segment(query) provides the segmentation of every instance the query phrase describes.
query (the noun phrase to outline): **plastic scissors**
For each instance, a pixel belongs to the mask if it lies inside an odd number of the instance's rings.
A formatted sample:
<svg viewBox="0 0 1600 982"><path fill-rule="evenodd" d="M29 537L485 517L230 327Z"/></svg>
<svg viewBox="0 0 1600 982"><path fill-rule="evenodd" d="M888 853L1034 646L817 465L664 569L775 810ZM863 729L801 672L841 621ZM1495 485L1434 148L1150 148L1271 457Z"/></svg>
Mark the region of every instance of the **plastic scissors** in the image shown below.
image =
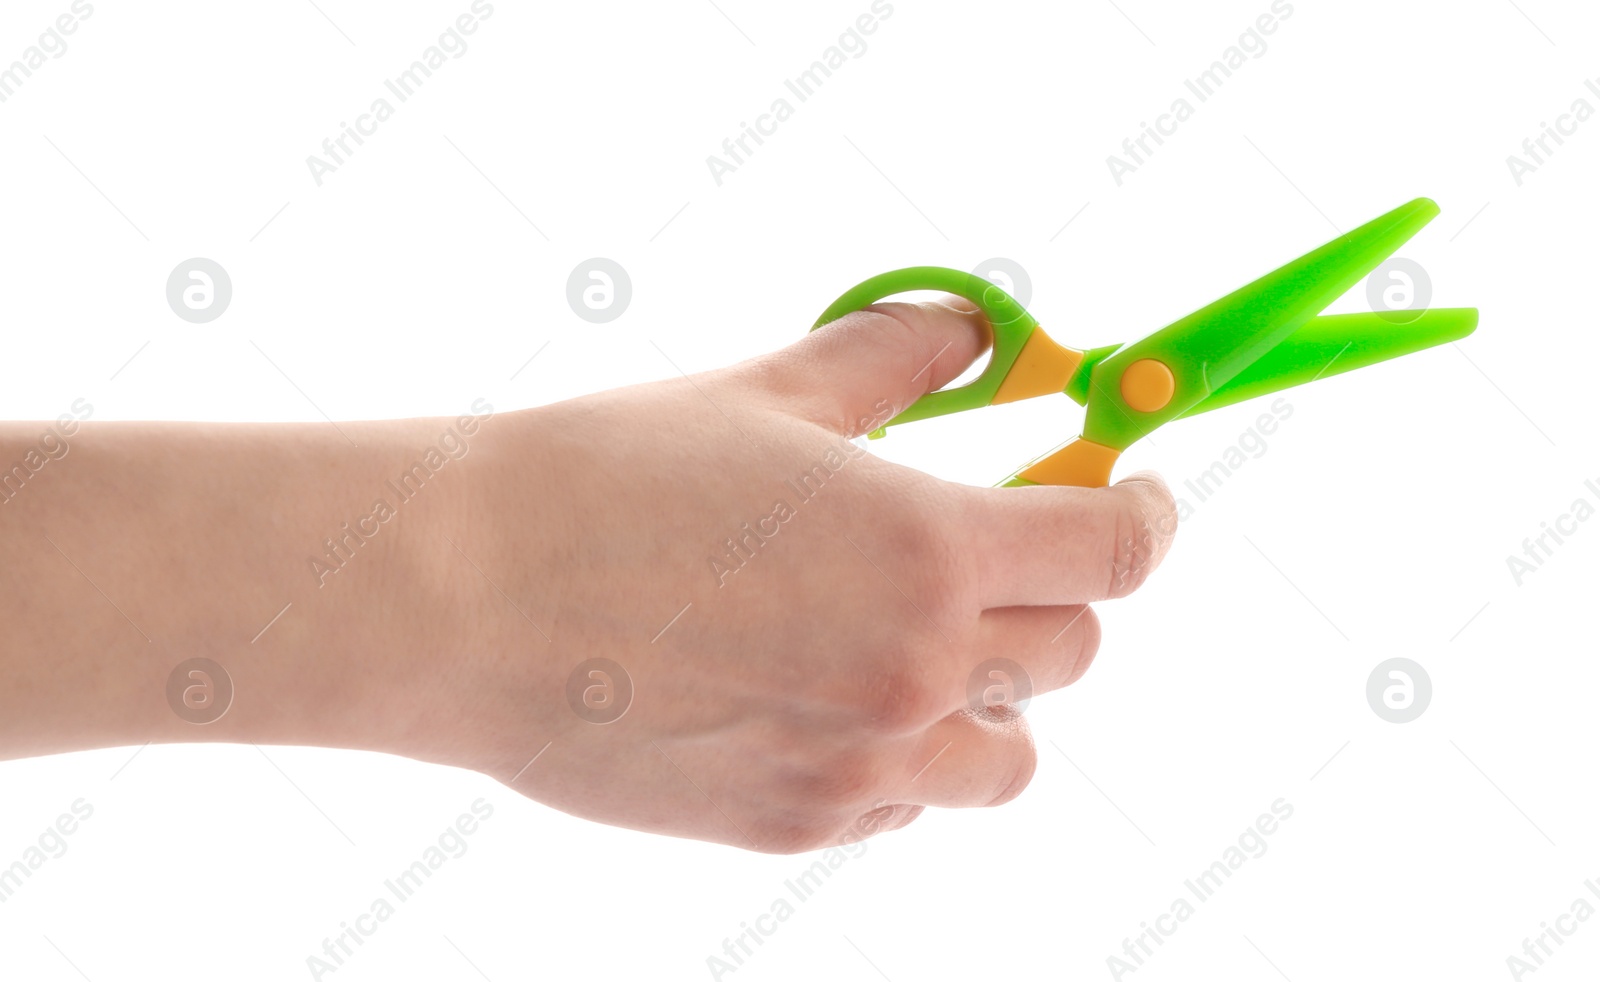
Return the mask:
<svg viewBox="0 0 1600 982"><path fill-rule="evenodd" d="M1118 455L1166 422L1404 355L1470 335L1479 321L1476 308L1448 308L1328 315L1319 312L1371 272L1440 212L1435 202L1420 197L1349 232L1138 341L1080 351L1052 340L1024 308L1000 287L972 273L939 267L911 267L874 276L843 293L819 318L812 330L886 297L914 290L941 290L966 298L984 312L993 331L993 352L984 371L970 383L927 394L886 423L885 427L976 408L1061 392L1086 409L1081 435L1017 471L1001 486L1049 485L1106 486Z"/></svg>

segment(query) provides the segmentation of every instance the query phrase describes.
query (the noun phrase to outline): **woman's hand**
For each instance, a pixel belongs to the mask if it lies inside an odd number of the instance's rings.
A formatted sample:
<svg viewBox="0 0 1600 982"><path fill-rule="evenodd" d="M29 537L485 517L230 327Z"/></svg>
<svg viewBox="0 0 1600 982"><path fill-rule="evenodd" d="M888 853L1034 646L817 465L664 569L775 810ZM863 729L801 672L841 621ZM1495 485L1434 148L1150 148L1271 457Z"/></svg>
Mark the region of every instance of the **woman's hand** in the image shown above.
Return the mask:
<svg viewBox="0 0 1600 982"><path fill-rule="evenodd" d="M473 708L457 719L465 746L445 758L488 772L534 798L584 818L777 853L804 850L908 823L926 806L987 806L1011 800L1027 785L1036 764L1028 725L1008 702L1071 684L1085 672L1101 640L1090 602L1129 594L1161 560L1177 522L1172 499L1158 478L1139 475L1110 488L977 488L949 483L875 457L851 442L959 373L986 348L987 329L978 314L939 304L885 304L846 318L777 353L706 375L622 389L497 419L471 457L483 521L467 525L458 542L496 581L462 570L458 585L479 603L475 653L461 680Z"/></svg>
<svg viewBox="0 0 1600 982"><path fill-rule="evenodd" d="M594 395L538 409L497 413L481 400L461 417L330 424L63 423L42 455L38 424L0 424L0 461L22 460L0 501L0 674L0 759L105 746L202 740L376 749L480 770L553 807L610 824L776 852L800 851L906 824L926 806L985 806L1010 800L1029 782L1036 762L1027 726L1012 703L1072 683L1089 667L1101 633L1087 603L1131 593L1161 560L1177 522L1172 499L1157 477L1132 477L1111 488L977 488L949 483L875 457L849 441L955 377L986 348L987 325L963 306L886 304L847 317L777 353L719 371Z"/></svg>

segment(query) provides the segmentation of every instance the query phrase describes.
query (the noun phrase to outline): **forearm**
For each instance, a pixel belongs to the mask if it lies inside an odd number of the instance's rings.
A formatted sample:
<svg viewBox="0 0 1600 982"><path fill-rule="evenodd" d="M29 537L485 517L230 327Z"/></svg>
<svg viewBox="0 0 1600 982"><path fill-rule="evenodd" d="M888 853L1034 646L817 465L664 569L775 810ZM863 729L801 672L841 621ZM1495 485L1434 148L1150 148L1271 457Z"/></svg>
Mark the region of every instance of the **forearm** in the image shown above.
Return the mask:
<svg viewBox="0 0 1600 982"><path fill-rule="evenodd" d="M0 423L0 622L6 626L0 648L0 758L106 746L198 740L305 744L384 749L401 746L430 704L425 697L454 650L471 643L455 593L457 555L450 541L472 508L472 445L494 421L448 418L338 424L84 423L39 451L46 424ZM204 706L185 720L168 700L168 679L182 662L208 658L223 667L234 689L225 713L208 723ZM437 469L410 470L448 431L456 434Z"/></svg>
<svg viewBox="0 0 1600 982"><path fill-rule="evenodd" d="M874 415L953 381L986 347L988 328L964 307L889 304L844 318L782 352L720 371L606 392L530 411L461 417L331 425L93 423L46 444L38 424L0 424L0 758L115 745L204 740L371 749L477 770L553 807L611 824L783 853L821 847L910 822L925 806L997 805L1025 787L1036 762L1020 700L1073 683L1093 659L1101 631L1088 603L1131 593L1161 558L1177 523L1175 503L1157 479L1137 475L1109 488L977 488L940 481L841 444L875 426ZM233 683L227 709L183 699L217 680L174 673L192 658L210 658Z"/></svg>

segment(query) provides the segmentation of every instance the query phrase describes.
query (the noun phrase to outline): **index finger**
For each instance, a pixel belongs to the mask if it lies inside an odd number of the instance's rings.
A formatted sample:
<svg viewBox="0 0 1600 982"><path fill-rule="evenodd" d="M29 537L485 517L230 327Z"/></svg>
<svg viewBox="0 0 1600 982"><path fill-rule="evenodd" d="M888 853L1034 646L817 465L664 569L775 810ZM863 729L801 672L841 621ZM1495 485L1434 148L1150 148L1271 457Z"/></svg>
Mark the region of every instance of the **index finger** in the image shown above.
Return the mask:
<svg viewBox="0 0 1600 982"><path fill-rule="evenodd" d="M1159 475L1142 471L1105 488L1043 486L969 489L963 523L973 536L970 553L978 560L980 600L984 607L1078 604L1126 596L1140 586L1166 555L1179 522L1175 501Z"/></svg>

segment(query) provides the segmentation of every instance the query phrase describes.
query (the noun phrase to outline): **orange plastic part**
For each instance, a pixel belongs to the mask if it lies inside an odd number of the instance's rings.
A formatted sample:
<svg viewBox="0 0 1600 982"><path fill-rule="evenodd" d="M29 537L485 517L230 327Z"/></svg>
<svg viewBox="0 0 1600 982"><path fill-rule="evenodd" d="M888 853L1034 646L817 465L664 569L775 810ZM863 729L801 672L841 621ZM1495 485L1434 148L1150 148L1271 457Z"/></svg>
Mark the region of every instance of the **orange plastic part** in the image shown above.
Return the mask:
<svg viewBox="0 0 1600 982"><path fill-rule="evenodd" d="M991 402L997 404L1062 392L1071 377L1083 360L1084 352L1059 345L1040 328L1034 328L1009 371L1002 381Z"/></svg>
<svg viewBox="0 0 1600 982"><path fill-rule="evenodd" d="M1110 483L1111 471L1120 451L1079 437L1073 440L1058 450L1018 472L1017 477L1038 484L1061 486L1104 487Z"/></svg>
<svg viewBox="0 0 1600 982"><path fill-rule="evenodd" d="M1137 411L1147 413L1156 412L1166 407L1171 401L1175 393L1175 380L1173 371L1164 363L1151 357L1135 361L1126 368L1120 380L1121 395L1128 406Z"/></svg>

